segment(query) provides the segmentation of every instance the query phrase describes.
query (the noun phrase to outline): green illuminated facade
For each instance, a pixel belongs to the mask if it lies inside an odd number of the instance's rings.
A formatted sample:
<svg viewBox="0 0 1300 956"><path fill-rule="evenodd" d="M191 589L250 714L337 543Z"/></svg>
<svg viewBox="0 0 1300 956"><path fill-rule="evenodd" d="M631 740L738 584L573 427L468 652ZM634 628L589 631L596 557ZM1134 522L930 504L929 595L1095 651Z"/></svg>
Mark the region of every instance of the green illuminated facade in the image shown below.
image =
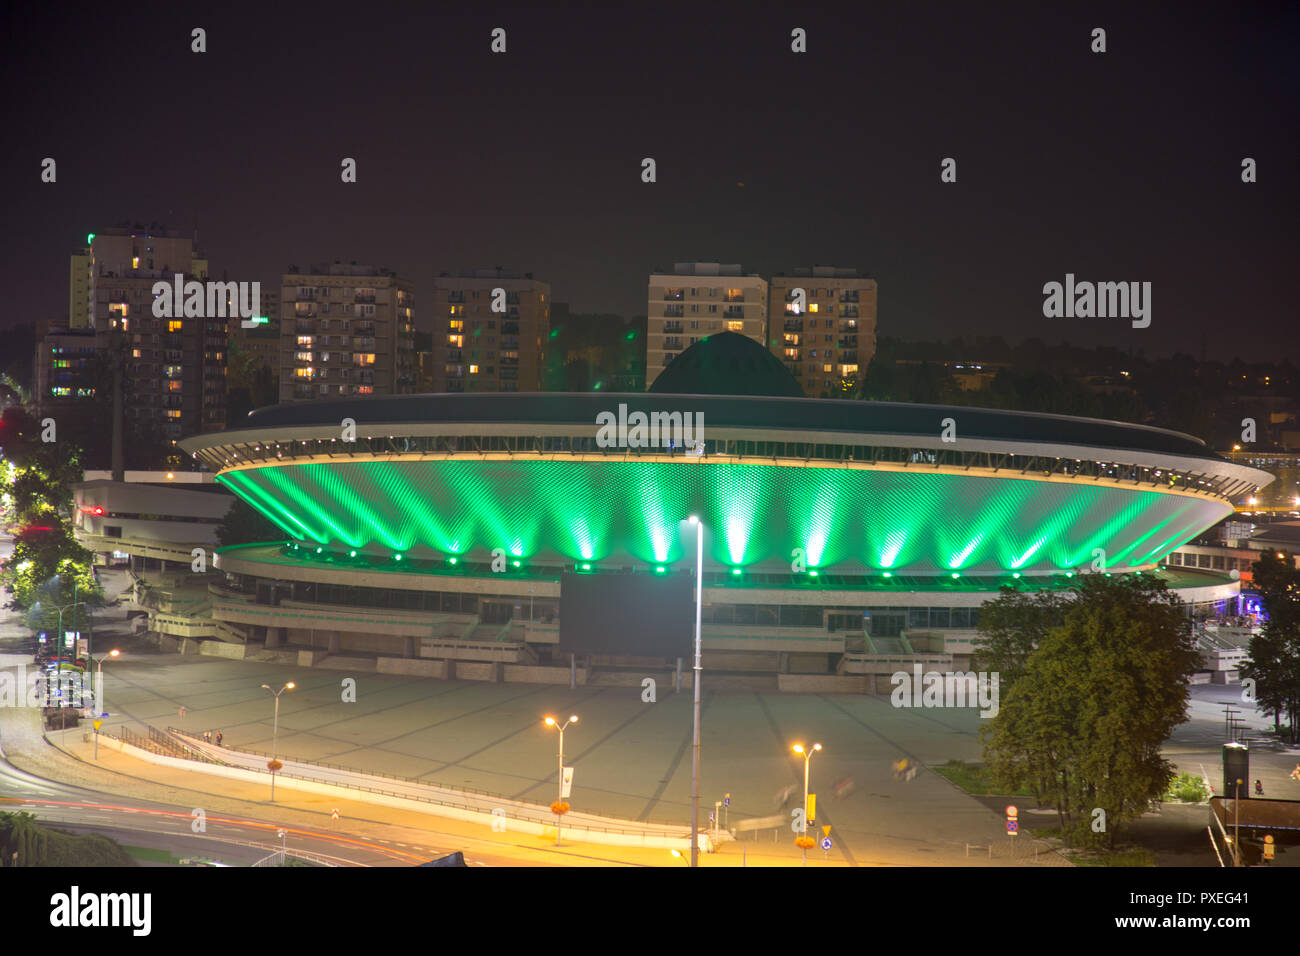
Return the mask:
<svg viewBox="0 0 1300 956"><path fill-rule="evenodd" d="M1232 511L1225 499L1090 480L841 466L792 466L702 458L632 461L494 460L465 456L453 458L282 462L227 470L218 479L273 520L291 540L337 552L488 561L495 548L528 563L563 564L582 562L672 566L693 556L693 534L681 519L699 514L709 532L705 542L714 564L756 570L787 570L801 558L806 567L853 573L884 571L911 574L1043 574L1093 564L1100 550L1106 568L1119 571L1151 565Z"/></svg>

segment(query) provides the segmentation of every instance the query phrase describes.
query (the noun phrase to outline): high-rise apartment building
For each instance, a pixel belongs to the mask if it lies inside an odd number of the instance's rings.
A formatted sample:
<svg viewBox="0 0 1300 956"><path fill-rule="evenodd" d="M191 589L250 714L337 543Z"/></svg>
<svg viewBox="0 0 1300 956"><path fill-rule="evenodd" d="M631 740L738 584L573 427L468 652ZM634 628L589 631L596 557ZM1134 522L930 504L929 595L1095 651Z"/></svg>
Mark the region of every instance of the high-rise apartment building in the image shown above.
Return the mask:
<svg viewBox="0 0 1300 956"><path fill-rule="evenodd" d="M90 302L98 349L122 353L124 425L128 442L137 438L160 438L172 444L184 435L225 428L225 353L228 334L227 318L212 315L186 316L181 313L162 318L154 314L154 287L161 279L173 284L178 274L183 281L207 281L207 259L196 256L193 238L156 225L122 226L90 236Z"/></svg>
<svg viewBox="0 0 1300 956"><path fill-rule="evenodd" d="M835 397L855 394L876 348L876 281L859 275L856 269L816 266L793 269L791 274L773 276L770 283L770 331L767 348L785 363L809 397Z"/></svg>
<svg viewBox="0 0 1300 956"><path fill-rule="evenodd" d="M432 355L432 389L437 392L538 391L542 390L543 352L550 325L551 289L549 283L534 279L532 273L519 274L498 268L467 271L455 276L443 272L435 279Z"/></svg>
<svg viewBox="0 0 1300 956"><path fill-rule="evenodd" d="M282 276L280 303L280 401L285 403L352 395L388 395L412 393L415 382L414 341L415 305L414 284L394 272L371 266L337 262L302 272L292 269Z"/></svg>
<svg viewBox="0 0 1300 956"><path fill-rule="evenodd" d="M79 329L88 329L93 327L93 306L91 296L91 256L88 242L87 247L70 257L69 294L69 307L66 328L70 330Z"/></svg>
<svg viewBox="0 0 1300 956"><path fill-rule="evenodd" d="M648 388L680 352L711 334L726 331L737 332L765 345L768 321L768 283L756 274L744 275L739 264L684 262L675 264L672 273L654 272L649 278L646 350L645 383Z"/></svg>

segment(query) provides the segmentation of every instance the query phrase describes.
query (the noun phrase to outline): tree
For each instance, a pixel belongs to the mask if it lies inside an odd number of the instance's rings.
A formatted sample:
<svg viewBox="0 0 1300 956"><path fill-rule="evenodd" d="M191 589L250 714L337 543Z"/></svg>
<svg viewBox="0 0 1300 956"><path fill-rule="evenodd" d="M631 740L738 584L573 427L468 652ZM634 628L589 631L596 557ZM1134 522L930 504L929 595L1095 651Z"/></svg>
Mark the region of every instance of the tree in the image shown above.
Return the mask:
<svg viewBox="0 0 1300 956"><path fill-rule="evenodd" d="M1029 656L1043 640L1051 628L1060 625L1071 598L1070 592L1052 591L1022 591L1004 586L997 598L987 602L980 608L979 636L974 656L975 665L981 670L998 673L1000 690L1004 692L1024 674Z"/></svg>
<svg viewBox="0 0 1300 956"><path fill-rule="evenodd" d="M243 544L280 541L285 540L285 532L277 527L262 514L242 499L236 498L216 529L216 535L221 546L226 547Z"/></svg>
<svg viewBox="0 0 1300 956"><path fill-rule="evenodd" d="M1152 576L1113 578L1087 574L1073 588L1059 625L1048 627L1035 649L1026 657L1023 675L1002 695L998 714L985 729L985 759L999 784L1015 789L1031 786L1041 802L1056 807L1064 838L1073 844L1096 845L1108 838L1113 847L1115 829L1140 815L1166 792L1175 772L1161 753L1161 744L1186 715L1189 679L1200 663L1181 600ZM1025 632L1032 631L1037 610L1030 605ZM1104 811L1104 830L1097 830L1097 810Z"/></svg>
<svg viewBox="0 0 1300 956"><path fill-rule="evenodd" d="M1294 559L1288 552L1268 549L1252 567L1253 586L1260 593L1267 617L1261 633L1253 637L1250 644L1250 659L1241 669L1242 677L1255 681L1255 696L1259 708L1274 717L1276 731L1281 732L1281 722L1285 717L1289 742L1294 745L1300 741L1300 573L1296 569Z"/></svg>

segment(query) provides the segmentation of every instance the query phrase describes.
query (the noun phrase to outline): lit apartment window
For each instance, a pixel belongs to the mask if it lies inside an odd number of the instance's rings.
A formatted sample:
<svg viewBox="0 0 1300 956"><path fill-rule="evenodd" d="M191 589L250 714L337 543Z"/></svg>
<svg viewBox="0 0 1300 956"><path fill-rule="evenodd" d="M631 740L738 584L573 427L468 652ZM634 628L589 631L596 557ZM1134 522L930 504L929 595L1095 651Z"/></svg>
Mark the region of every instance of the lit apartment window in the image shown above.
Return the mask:
<svg viewBox="0 0 1300 956"><path fill-rule="evenodd" d="M470 365L469 370L470 374L478 374L479 369L479 365Z"/></svg>
<svg viewBox="0 0 1300 956"><path fill-rule="evenodd" d="M808 306L809 313L816 313L819 311L819 307L817 303L813 303Z"/></svg>
<svg viewBox="0 0 1300 956"><path fill-rule="evenodd" d="M138 359L142 357L142 350L138 349L133 349L132 357Z"/></svg>
<svg viewBox="0 0 1300 956"><path fill-rule="evenodd" d="M129 303L123 302L119 303L110 303L109 307L110 315L119 315L124 317L129 314Z"/></svg>
<svg viewBox="0 0 1300 956"><path fill-rule="evenodd" d="M140 262L140 257L136 256L132 258L132 268L138 270Z"/></svg>
<svg viewBox="0 0 1300 956"><path fill-rule="evenodd" d="M172 380L167 383L169 391L181 391L183 386L182 382L178 380Z"/></svg>
<svg viewBox="0 0 1300 956"><path fill-rule="evenodd" d="M823 364L823 373L829 373L833 371L833 365L829 364Z"/></svg>
<svg viewBox="0 0 1300 956"><path fill-rule="evenodd" d="M447 336L448 345L457 348L463 347L463 335L457 334Z"/></svg>
<svg viewBox="0 0 1300 956"><path fill-rule="evenodd" d="M183 324L182 320L170 320L167 324L167 331L170 333L178 332L182 331Z"/></svg>
<svg viewBox="0 0 1300 956"><path fill-rule="evenodd" d="M309 335L301 335L297 337L297 344L300 346L306 346L310 347L313 343L313 336Z"/></svg>
<svg viewBox="0 0 1300 956"><path fill-rule="evenodd" d="M845 377L855 375L858 373L859 367L857 364L844 364L840 366L840 374Z"/></svg>
<svg viewBox="0 0 1300 956"><path fill-rule="evenodd" d="M453 332L459 332L463 331L464 325L464 320L453 320L448 323L449 330Z"/></svg>
<svg viewBox="0 0 1300 956"><path fill-rule="evenodd" d="M295 369L295 376L301 378L307 378L309 379L314 377L314 368L310 367L300 367Z"/></svg>
<svg viewBox="0 0 1300 956"><path fill-rule="evenodd" d="M361 385L358 390L358 394L373 394L373 386L367 385Z"/></svg>
<svg viewBox="0 0 1300 956"><path fill-rule="evenodd" d="M171 410L167 410L167 417L170 419L180 419L182 416L182 411L178 409L173 409Z"/></svg>
<svg viewBox="0 0 1300 956"><path fill-rule="evenodd" d="M313 353L309 351L300 351L295 353L295 361L311 362L313 357Z"/></svg>
<svg viewBox="0 0 1300 956"><path fill-rule="evenodd" d="M742 332L744 324L743 321L726 321L726 330L734 332Z"/></svg>
<svg viewBox="0 0 1300 956"><path fill-rule="evenodd" d="M373 365L375 362L375 353L353 353L353 360L356 365L362 366Z"/></svg>

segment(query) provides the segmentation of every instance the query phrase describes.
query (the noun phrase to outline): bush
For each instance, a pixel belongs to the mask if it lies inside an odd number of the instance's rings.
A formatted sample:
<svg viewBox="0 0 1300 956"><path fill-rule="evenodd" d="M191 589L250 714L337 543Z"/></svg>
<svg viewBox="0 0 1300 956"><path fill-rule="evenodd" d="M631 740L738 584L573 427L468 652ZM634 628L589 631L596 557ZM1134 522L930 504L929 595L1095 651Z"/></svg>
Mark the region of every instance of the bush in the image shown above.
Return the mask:
<svg viewBox="0 0 1300 956"><path fill-rule="evenodd" d="M1209 797L1209 792L1201 778L1185 772L1173 780L1167 793L1167 799L1191 803L1199 803L1204 801Z"/></svg>

